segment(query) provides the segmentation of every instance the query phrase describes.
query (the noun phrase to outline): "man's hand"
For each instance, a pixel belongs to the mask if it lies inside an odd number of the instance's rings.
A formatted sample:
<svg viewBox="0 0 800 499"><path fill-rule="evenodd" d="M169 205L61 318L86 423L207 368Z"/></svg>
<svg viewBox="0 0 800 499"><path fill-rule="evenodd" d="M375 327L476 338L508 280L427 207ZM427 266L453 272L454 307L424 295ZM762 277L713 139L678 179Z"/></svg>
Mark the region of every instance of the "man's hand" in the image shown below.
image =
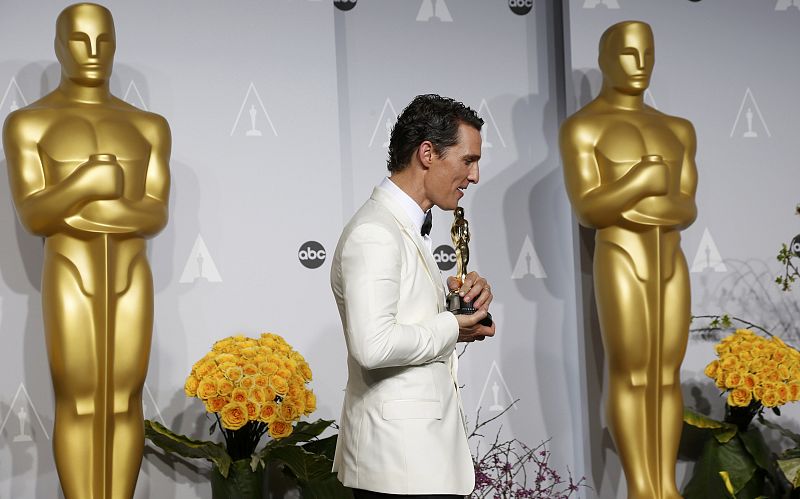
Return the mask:
<svg viewBox="0 0 800 499"><path fill-rule="evenodd" d="M473 271L468 274L462 284L456 277L449 277L447 281L448 287L451 291L457 291L465 302L471 302L477 310L473 315L455 315L459 325L458 342L471 342L476 340L480 341L495 334L495 323L487 327L478 323L487 315L489 305L493 298L492 292L487 280Z"/></svg>

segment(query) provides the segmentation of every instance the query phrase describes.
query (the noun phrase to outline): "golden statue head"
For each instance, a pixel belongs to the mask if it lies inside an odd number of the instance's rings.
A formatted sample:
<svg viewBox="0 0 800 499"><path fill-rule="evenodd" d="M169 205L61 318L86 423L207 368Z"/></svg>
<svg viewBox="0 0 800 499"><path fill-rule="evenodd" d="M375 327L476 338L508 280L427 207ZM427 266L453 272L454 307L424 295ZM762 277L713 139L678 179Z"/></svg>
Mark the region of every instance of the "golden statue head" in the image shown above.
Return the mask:
<svg viewBox="0 0 800 499"><path fill-rule="evenodd" d="M83 86L98 86L108 81L111 74L116 43L113 19L110 11L102 6L90 3L79 3L67 7L59 15L56 22L55 53L61 65L63 77Z"/></svg>
<svg viewBox="0 0 800 499"><path fill-rule="evenodd" d="M600 41L598 62L604 78L604 86L610 87L620 92L631 95L641 94L649 85L654 65L654 42L652 30L648 24L638 21L624 21L611 26L603 34Z"/></svg>

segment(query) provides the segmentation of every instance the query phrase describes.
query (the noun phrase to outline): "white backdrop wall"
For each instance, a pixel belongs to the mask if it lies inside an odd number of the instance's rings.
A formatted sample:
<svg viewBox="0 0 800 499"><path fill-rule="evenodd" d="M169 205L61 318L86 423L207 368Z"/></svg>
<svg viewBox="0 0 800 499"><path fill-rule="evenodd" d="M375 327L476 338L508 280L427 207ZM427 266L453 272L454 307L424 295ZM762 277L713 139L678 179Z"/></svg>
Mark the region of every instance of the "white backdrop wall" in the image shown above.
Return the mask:
<svg viewBox="0 0 800 499"><path fill-rule="evenodd" d="M602 418L603 357L591 294L591 232L577 229L564 193L556 138L560 119L596 95L600 82L595 49L603 29L622 19L641 19L655 28L657 62L648 101L663 111L690 119L698 129L699 220L684 233L683 247L692 270L694 313L730 312L767 326L796 341L797 295L779 293L772 282L779 269L773 255L798 229L792 210L797 201L797 91L800 69L791 63L799 35L800 10L792 0L705 0L701 1L607 0L535 1L530 9L505 0L246 0L225 4L203 0L117 2L103 2L115 15L118 45L111 90L132 104L165 115L173 130L171 221L150 246L156 291L156 324L144 400L146 416L203 439L209 424L198 401L185 399L181 385L191 366L219 338L236 333L255 334L268 330L281 334L310 360L320 407L314 417L338 418L345 379L345 354L339 320L328 285L329 260L299 261L300 250L332 251L342 226L385 174L387 129L412 96L429 91L453 96L476 108L486 122L480 184L470 188L463 202L473 233L471 266L491 279L496 296L492 309L499 325L497 338L469 347L461 361L464 405L473 423L478 406L486 418L517 398L519 403L484 433L492 437L497 430L533 445L549 438L556 468L586 477L594 488L583 497L624 497L620 466ZM40 298L42 243L18 225L5 179L0 184L0 366L0 498L51 498L60 496L51 450L53 402L43 337ZM52 90L60 78L52 47L55 18L68 1L0 0L0 118ZM186 465L148 449L135 497L210 498L205 462ZM713 355L711 342L692 340L683 373L687 404L720 415L721 405L700 371ZM433 247L449 245L450 213L434 213Z"/></svg>
<svg viewBox="0 0 800 499"><path fill-rule="evenodd" d="M463 203L473 231L471 266L491 279L496 296L492 311L499 325L497 338L470 347L461 359L464 404L472 422L479 405L487 418L517 398L519 403L485 432L491 437L498 430L534 445L549 438L557 469L585 475L582 430L586 416L582 408L571 216L562 185L556 142L559 107L555 67L562 55L554 49L561 29L551 2L536 2L532 9L512 9L507 0L375 0L371 1L257 0L228 3L192 0L101 1L114 13L118 46L111 91L134 105L166 116L173 131L171 217L168 227L149 245L157 295L154 340L144 397L146 416L203 439L209 426L201 404L182 395L183 382L192 364L218 339L231 334L271 331L284 335L312 364L319 408L314 417L338 418L345 379L345 353L339 319L328 284L329 261L300 262L300 250L332 251L342 226L385 174L387 129L414 94L432 92L453 96L477 109L486 122L480 185L471 187ZM0 365L6 366L0 379L0 498L51 498L60 496L51 450L53 399L45 352L40 303L42 243L18 225L5 179L0 184ZM60 76L52 45L56 15L71 1L2 0L0 14L0 118L54 89ZM135 497L210 498L206 463L183 464L148 448ZM449 245L450 213L434 214L433 246Z"/></svg>

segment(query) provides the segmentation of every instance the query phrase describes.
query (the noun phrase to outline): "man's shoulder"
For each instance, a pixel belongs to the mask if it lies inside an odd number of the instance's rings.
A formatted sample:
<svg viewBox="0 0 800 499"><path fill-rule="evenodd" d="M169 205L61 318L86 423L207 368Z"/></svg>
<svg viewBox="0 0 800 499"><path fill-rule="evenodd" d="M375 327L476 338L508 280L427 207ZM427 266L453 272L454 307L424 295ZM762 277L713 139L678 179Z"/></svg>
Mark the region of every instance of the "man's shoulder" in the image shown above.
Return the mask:
<svg viewBox="0 0 800 499"><path fill-rule="evenodd" d="M400 233L400 226L396 219L388 208L377 200L370 198L363 204L346 225L344 233L350 232L359 226L370 225L382 227L391 232Z"/></svg>

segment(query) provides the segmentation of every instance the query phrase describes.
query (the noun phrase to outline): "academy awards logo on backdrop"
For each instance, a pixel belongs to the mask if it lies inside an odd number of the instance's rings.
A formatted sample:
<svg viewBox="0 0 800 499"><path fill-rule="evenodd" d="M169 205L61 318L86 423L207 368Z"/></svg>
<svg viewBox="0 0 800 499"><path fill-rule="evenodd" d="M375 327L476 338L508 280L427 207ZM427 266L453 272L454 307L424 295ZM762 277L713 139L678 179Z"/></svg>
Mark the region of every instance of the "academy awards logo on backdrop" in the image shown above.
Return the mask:
<svg viewBox="0 0 800 499"><path fill-rule="evenodd" d="M483 409L492 412L501 412L514 402L515 400L496 362L494 360L491 365L481 392L476 409ZM518 406L515 404L513 409L518 410Z"/></svg>
<svg viewBox="0 0 800 499"><path fill-rule="evenodd" d="M298 251L298 259L303 266L310 269L315 269L320 267L324 262L327 255L324 247L319 242L313 241L307 241L301 245Z"/></svg>
<svg viewBox="0 0 800 499"><path fill-rule="evenodd" d="M149 110L138 88L132 79L126 90L123 97L123 100L136 107L146 111L150 111Z"/></svg>
<svg viewBox="0 0 800 499"><path fill-rule="evenodd" d="M357 5L357 0L334 0L334 6L342 11L348 11L353 9Z"/></svg>
<svg viewBox="0 0 800 499"><path fill-rule="evenodd" d="M775 7L775 11L787 11L790 7L794 7L800 11L800 0L778 0Z"/></svg>
<svg viewBox="0 0 800 499"><path fill-rule="evenodd" d="M392 128L397 120L398 115L390 99L388 97L384 104L380 115L373 131L368 147L372 148L377 139L380 143L381 147L388 149L389 145Z"/></svg>
<svg viewBox="0 0 800 499"><path fill-rule="evenodd" d="M609 9L618 9L620 8L618 0L585 0L583 6L584 9L595 9L598 5L602 5Z"/></svg>
<svg viewBox="0 0 800 499"><path fill-rule="evenodd" d="M790 244L790 251L796 256L800 257L800 235L796 235L793 239Z"/></svg>
<svg viewBox="0 0 800 499"><path fill-rule="evenodd" d="M34 434L32 430L32 422L36 423L47 440L49 440L50 436L39 415L23 383L20 383L15 395L12 400L8 412L0 425L0 435L8 435L6 439L15 444L30 442L34 441Z"/></svg>
<svg viewBox="0 0 800 499"><path fill-rule="evenodd" d="M482 140L482 148L493 148L495 144L490 140L489 129L490 123L496 137L504 149L506 144L489 106L485 98L482 99L478 109L478 113L484 120L484 125L481 130Z"/></svg>
<svg viewBox="0 0 800 499"><path fill-rule="evenodd" d="M448 271L455 267L456 263L456 254L453 247L445 244L446 245L441 245L436 248L433 253L434 259L439 269L443 271Z"/></svg>
<svg viewBox="0 0 800 499"><path fill-rule="evenodd" d="M202 237L198 234L195 242L186 262L179 281L180 283L209 282L222 282L220 274Z"/></svg>
<svg viewBox="0 0 800 499"><path fill-rule="evenodd" d="M536 278L546 278L547 275L540 261L530 237L526 236L511 276L512 279L522 279L530 275Z"/></svg>
<svg viewBox="0 0 800 499"><path fill-rule="evenodd" d="M708 228L705 228L698 249L696 253L690 270L692 273L713 272L727 272L727 268L723 261L717 246L712 237Z"/></svg>
<svg viewBox="0 0 800 499"><path fill-rule="evenodd" d="M764 118L749 86L745 92L737 115L730 133L731 138L735 137L745 138L772 137Z"/></svg>
<svg viewBox="0 0 800 499"><path fill-rule="evenodd" d="M421 22L429 22L432 20L437 20L441 22L453 22L453 19L445 2L445 0L423 0L417 15L416 21Z"/></svg>
<svg viewBox="0 0 800 499"><path fill-rule="evenodd" d="M526 15L532 10L533 6L533 0L508 0L509 7L514 14L521 15Z"/></svg>
<svg viewBox="0 0 800 499"><path fill-rule="evenodd" d="M251 82L245 95L230 133L230 137L236 134L248 137L261 137L270 131L277 138L278 134L262 100L253 82Z"/></svg>
<svg viewBox="0 0 800 499"><path fill-rule="evenodd" d="M10 113L22 107L27 106L27 101L15 78L12 77L0 101L0 118L4 119Z"/></svg>
<svg viewBox="0 0 800 499"><path fill-rule="evenodd" d="M165 423L160 409L153 396L151 391L145 382L142 397L142 405L144 418L153 421L157 421L164 425Z"/></svg>

